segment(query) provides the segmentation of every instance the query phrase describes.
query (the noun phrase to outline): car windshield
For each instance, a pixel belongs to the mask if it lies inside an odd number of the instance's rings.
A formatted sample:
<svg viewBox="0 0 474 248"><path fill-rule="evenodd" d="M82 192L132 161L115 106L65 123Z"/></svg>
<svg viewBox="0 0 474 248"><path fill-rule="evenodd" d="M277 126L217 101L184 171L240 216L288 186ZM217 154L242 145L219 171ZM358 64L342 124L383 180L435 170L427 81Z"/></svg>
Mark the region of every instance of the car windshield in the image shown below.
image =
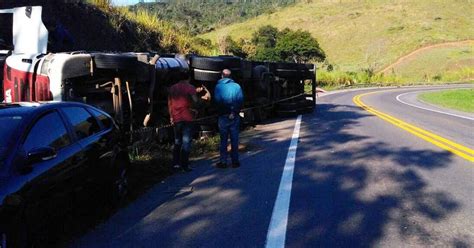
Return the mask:
<svg viewBox="0 0 474 248"><path fill-rule="evenodd" d="M14 132L19 125L23 117L19 116L0 116L0 161L5 159L7 151L7 149L11 143L12 141L12 136Z"/></svg>

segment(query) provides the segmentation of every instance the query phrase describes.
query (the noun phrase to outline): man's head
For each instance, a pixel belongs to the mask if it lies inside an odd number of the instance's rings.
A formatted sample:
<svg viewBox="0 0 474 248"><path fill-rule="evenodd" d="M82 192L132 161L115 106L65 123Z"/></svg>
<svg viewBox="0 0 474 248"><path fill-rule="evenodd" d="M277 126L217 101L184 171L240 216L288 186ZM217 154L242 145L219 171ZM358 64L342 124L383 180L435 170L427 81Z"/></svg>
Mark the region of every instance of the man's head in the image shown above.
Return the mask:
<svg viewBox="0 0 474 248"><path fill-rule="evenodd" d="M222 78L229 78L231 74L231 71L228 69L224 69L222 72Z"/></svg>

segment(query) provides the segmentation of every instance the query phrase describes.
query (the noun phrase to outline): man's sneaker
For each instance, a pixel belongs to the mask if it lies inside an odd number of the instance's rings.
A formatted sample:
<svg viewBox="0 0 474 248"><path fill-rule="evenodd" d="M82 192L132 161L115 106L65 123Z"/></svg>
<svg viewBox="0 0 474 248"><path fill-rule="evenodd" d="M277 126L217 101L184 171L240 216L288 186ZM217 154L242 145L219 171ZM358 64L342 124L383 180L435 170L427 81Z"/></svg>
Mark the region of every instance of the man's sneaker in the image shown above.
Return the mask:
<svg viewBox="0 0 474 248"><path fill-rule="evenodd" d="M225 168L228 166L226 164L222 162L218 162L216 165L217 168Z"/></svg>
<svg viewBox="0 0 474 248"><path fill-rule="evenodd" d="M238 162L234 163L232 163L232 168L236 168L240 167L240 163Z"/></svg>

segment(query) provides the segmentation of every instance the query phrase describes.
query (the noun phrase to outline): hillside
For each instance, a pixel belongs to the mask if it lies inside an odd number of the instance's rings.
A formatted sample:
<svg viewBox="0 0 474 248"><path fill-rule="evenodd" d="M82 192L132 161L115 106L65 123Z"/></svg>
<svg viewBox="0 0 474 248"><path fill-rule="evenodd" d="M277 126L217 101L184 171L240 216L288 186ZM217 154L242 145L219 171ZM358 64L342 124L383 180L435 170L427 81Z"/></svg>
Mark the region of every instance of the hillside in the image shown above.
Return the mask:
<svg viewBox="0 0 474 248"><path fill-rule="evenodd" d="M275 12L282 7L289 6L295 3L295 0L285 0L263 1L257 0L235 1L214 1L192 0L170 0L163 3L141 3L131 6L130 10L134 12L141 10L146 10L157 15L160 18L174 24L178 28L186 30L193 35L214 30L216 28L233 23L243 21L262 14Z"/></svg>
<svg viewBox="0 0 474 248"><path fill-rule="evenodd" d="M185 53L193 51L200 52L202 47L193 44L193 38L187 34L178 30L165 21L160 20L155 16L143 11L136 13L132 13L124 9L110 7L108 0L90 0L86 1L74 0L1 0L0 9L34 5L43 6L43 21L50 34L49 39L48 50L54 52L78 50L99 51L155 51L165 53L178 52ZM0 15L0 22L3 27L0 31L0 39L11 44L11 18L6 15ZM56 31L59 26L70 34L69 38L61 43L57 38Z"/></svg>
<svg viewBox="0 0 474 248"><path fill-rule="evenodd" d="M466 41L443 43L427 46L416 50L400 58L394 63L383 69L380 73L389 74L395 74L403 78L415 81L428 81L432 80L451 81L455 81L461 78L467 80L474 80L474 39Z"/></svg>
<svg viewBox="0 0 474 248"><path fill-rule="evenodd" d="M429 0L409 1L402 0L392 1L387 0L373 1L343 0L324 0L322 1L310 1L302 2L274 13L262 15L244 22L231 25L203 35L201 37L210 39L215 42L218 38L230 34L234 39L247 38L259 27L265 25L272 25L280 28L303 29L312 33L318 40L327 55L328 62L334 65L336 69L346 71L358 71L364 69L380 70L393 63L400 57L423 46L451 41L474 39L474 18L472 14L474 7L474 2L467 0L457 0L433 1Z"/></svg>

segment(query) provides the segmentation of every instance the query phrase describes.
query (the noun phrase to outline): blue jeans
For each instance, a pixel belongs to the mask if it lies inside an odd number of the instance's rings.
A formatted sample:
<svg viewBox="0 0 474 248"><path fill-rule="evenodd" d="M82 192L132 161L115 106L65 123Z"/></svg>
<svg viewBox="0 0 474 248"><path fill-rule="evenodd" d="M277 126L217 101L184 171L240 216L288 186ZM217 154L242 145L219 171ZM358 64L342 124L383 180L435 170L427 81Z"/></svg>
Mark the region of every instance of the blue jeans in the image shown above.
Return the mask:
<svg viewBox="0 0 474 248"><path fill-rule="evenodd" d="M218 117L218 124L220 135L220 162L227 163L227 152L228 138L230 134L231 146L231 155L232 163L239 163L238 145L239 143L239 134L240 118L238 114L235 114L233 119L229 119L229 115L222 115Z"/></svg>
<svg viewBox="0 0 474 248"><path fill-rule="evenodd" d="M193 123L184 121L175 123L174 128L174 136L173 159L173 165L181 165L182 168L187 168L188 166L189 156L190 152L193 133Z"/></svg>

